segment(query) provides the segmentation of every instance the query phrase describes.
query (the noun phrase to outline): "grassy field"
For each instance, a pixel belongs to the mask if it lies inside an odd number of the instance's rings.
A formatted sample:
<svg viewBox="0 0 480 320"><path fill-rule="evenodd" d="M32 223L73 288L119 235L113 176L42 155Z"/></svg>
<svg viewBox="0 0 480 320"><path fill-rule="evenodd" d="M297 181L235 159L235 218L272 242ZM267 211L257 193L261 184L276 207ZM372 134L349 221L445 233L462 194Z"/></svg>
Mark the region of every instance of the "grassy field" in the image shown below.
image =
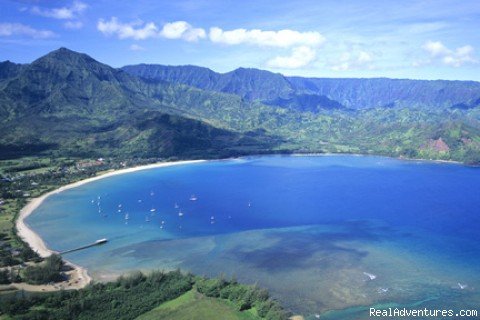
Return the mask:
<svg viewBox="0 0 480 320"><path fill-rule="evenodd" d="M223 300L207 297L199 293L194 288L176 299L166 302L137 318L137 320L155 320L159 319L168 320L201 320L205 319L214 320L255 320L260 318L255 315L256 311L252 309L241 312L235 309L235 307L228 302Z"/></svg>

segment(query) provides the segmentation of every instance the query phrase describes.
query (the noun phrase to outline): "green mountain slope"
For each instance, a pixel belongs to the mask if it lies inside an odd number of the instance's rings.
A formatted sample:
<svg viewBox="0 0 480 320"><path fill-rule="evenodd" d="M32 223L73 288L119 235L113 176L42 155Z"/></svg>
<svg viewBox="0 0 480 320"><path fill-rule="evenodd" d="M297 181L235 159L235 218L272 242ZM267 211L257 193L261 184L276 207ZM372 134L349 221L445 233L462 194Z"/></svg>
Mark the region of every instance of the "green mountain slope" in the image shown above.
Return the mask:
<svg viewBox="0 0 480 320"><path fill-rule="evenodd" d="M192 104L230 105L241 101L191 88L161 83L152 84L100 63L86 55L61 48L25 66L17 73L0 83L0 130L3 134L0 138L0 150L3 156L34 153L44 150L60 150L64 153L80 155L90 154L101 155L112 155L127 154L131 156L189 156L208 153L219 154L229 154L229 150L256 148L263 146L263 142L250 136L213 126L201 121L180 115L187 112ZM182 106L183 111L179 112L178 105ZM266 141L271 141L266 137L260 137Z"/></svg>
<svg viewBox="0 0 480 320"><path fill-rule="evenodd" d="M135 76L121 69L115 69L96 61L92 57L61 48L27 65L2 63L4 78L0 83L0 153L2 157L16 157L27 154L47 153L57 155L132 157L213 157L281 151L298 152L343 152L453 160L475 163L480 162L480 110L477 99L469 101L467 93L472 97L476 96L475 82L399 82L399 89L394 86L395 80L382 79L390 83L389 95L393 97L412 84L420 87L404 97L419 102L419 105L407 107L400 103L376 108L348 108L337 101L315 93L301 93L298 88L293 93L291 78L252 69L241 69L219 80L217 75L208 69L195 67L162 68L143 66L152 78L159 75L182 79L190 84L200 81L204 81L204 89L184 84ZM372 79L369 85L353 85L366 79L345 79L353 91L349 92L346 85L337 95L347 94L349 100L361 105L366 100L387 102L378 98L386 88L375 90L376 79ZM447 93L457 85L464 93L465 103L454 108L420 106L427 101L436 101L441 95L426 96L424 101L419 93L425 83L437 86L445 97L444 105L455 102L456 96ZM308 87L308 92L321 89ZM442 92L442 85L450 86Z"/></svg>

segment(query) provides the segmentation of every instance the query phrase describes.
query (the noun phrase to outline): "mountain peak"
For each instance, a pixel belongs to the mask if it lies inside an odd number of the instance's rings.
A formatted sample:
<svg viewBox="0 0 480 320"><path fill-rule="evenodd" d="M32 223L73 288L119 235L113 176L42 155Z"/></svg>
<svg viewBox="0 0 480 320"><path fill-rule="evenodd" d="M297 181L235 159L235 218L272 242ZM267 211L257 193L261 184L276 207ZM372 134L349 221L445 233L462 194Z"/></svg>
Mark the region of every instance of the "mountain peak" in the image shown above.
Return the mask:
<svg viewBox="0 0 480 320"><path fill-rule="evenodd" d="M34 61L32 64L39 64L55 62L59 62L65 64L71 64L98 63L97 61L86 54L77 52L64 47L54 50Z"/></svg>

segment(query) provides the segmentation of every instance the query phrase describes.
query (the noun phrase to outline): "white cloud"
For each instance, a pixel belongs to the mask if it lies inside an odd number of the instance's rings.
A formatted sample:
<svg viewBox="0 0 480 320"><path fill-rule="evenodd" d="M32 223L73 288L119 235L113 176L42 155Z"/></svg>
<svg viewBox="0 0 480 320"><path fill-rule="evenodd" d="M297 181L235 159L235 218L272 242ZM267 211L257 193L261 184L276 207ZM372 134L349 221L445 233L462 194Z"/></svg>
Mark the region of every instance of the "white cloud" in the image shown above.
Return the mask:
<svg viewBox="0 0 480 320"><path fill-rule="evenodd" d="M159 31L156 25L152 22L144 24L143 22L127 23L120 23L116 17L112 17L109 21L105 21L102 19L99 20L97 24L97 29L107 36L116 35L118 38L123 39L132 38L136 40L143 40L154 37L158 36Z"/></svg>
<svg viewBox="0 0 480 320"><path fill-rule="evenodd" d="M147 50L145 48L141 46L136 44L131 44L133 45L130 45L129 49L132 51L143 51Z"/></svg>
<svg viewBox="0 0 480 320"><path fill-rule="evenodd" d="M64 23L64 27L68 29L81 29L83 27L83 23L80 21L68 21Z"/></svg>
<svg viewBox="0 0 480 320"><path fill-rule="evenodd" d="M33 14L56 19L61 19L68 20L75 19L88 7L85 3L78 1L74 1L71 6L65 7L47 9L36 6L32 7L30 10Z"/></svg>
<svg viewBox="0 0 480 320"><path fill-rule="evenodd" d="M325 37L318 32L313 31L305 32L301 32L287 29L276 31L265 31L258 29L246 30L248 29L236 29L228 31L225 31L218 27L210 28L209 37L212 42L230 45L247 44L269 47L279 47L308 46L319 46L325 42Z"/></svg>
<svg viewBox="0 0 480 320"><path fill-rule="evenodd" d="M206 33L204 29L200 28L194 28L188 23L184 21L175 21L177 22L166 23L163 27L160 33L162 36L168 39L183 39L187 41L197 41L202 38L206 38Z"/></svg>
<svg viewBox="0 0 480 320"><path fill-rule="evenodd" d="M356 53L347 52L343 53L337 61L331 66L331 69L335 71L344 71L356 69L373 69L372 63L374 59L371 53L364 51L360 51Z"/></svg>
<svg viewBox="0 0 480 320"><path fill-rule="evenodd" d="M116 36L120 39L124 39L131 38L137 40L144 40L150 38L157 38L161 37L169 39L181 39L192 42L206 37L205 30L193 27L185 21L177 21L165 24L161 30L157 26L154 22L145 23L141 22L127 23L122 23L115 17L113 17L108 21L100 19L97 25L97 29L107 36Z"/></svg>
<svg viewBox="0 0 480 320"><path fill-rule="evenodd" d="M414 63L414 66L418 66L434 62L438 62L448 66L459 67L465 64L472 63L479 63L474 57L474 48L469 45L462 46L452 50L446 47L442 42L438 41L427 41L422 47L423 50L427 52L432 60L422 63Z"/></svg>
<svg viewBox="0 0 480 320"><path fill-rule="evenodd" d="M316 56L316 52L312 48L305 46L301 46L299 47L293 48L291 54L288 56L279 56L272 59L267 62L268 66L273 68L288 69L295 69L307 66L309 64L315 60Z"/></svg>
<svg viewBox="0 0 480 320"><path fill-rule="evenodd" d="M450 50L444 46L442 42L438 41L434 42L435 41L428 41L421 47L426 51L433 57L437 57L444 56L450 54Z"/></svg>
<svg viewBox="0 0 480 320"><path fill-rule="evenodd" d="M22 24L18 23L0 23L0 36L11 36L16 35L42 39L46 38L50 38L56 36L54 32L47 30L41 30L35 29L27 25Z"/></svg>

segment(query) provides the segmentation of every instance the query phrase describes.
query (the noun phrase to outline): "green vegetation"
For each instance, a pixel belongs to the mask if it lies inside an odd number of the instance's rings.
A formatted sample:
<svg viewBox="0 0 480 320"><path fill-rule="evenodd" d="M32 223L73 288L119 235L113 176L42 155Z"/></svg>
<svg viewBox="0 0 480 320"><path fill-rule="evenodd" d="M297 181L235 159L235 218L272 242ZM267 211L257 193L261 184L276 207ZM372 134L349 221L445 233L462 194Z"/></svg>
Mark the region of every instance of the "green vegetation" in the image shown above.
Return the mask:
<svg viewBox="0 0 480 320"><path fill-rule="evenodd" d="M54 158L73 157L81 158L110 157L115 159L138 158L212 158L275 152L334 152L376 154L400 157L451 160L473 163L480 163L480 118L477 98L480 94L480 84L475 82L449 81L422 81L379 79L314 79L290 78L264 71L251 69L240 69L224 75L212 74L211 70L195 67L177 67L175 72L153 66L142 66L141 72L134 73L131 68L125 68L133 75L100 63L88 56L62 48L40 58L29 65L5 65L4 80L0 80L0 153L4 159L32 155ZM462 103L469 108L453 107ZM43 167L31 167L32 171ZM441 139L446 145L437 143Z"/></svg>
<svg viewBox="0 0 480 320"><path fill-rule="evenodd" d="M23 278L27 283L39 285L40 284L47 284L51 282L57 282L63 279L61 272L64 266L64 263L59 255L54 254L44 259L46 260L37 265L29 266L24 270L24 274Z"/></svg>
<svg viewBox="0 0 480 320"><path fill-rule="evenodd" d="M259 317L271 320L282 319L287 319L290 314L284 310L277 302L269 298L268 292L266 290L239 284L235 280L227 281L222 277L215 279L211 279L201 278L197 280L196 285L197 291L209 297L225 299L233 303L237 310L242 311L254 309Z"/></svg>
<svg viewBox="0 0 480 320"><path fill-rule="evenodd" d="M159 319L170 320L201 320L205 319L214 320L256 320L261 319L255 314L254 310L238 311L226 301L207 297L199 293L194 288L176 299L163 303L158 307L138 317L137 320L155 320Z"/></svg>
<svg viewBox="0 0 480 320"><path fill-rule="evenodd" d="M216 311L226 310L231 319L261 319L282 320L287 319L287 313L262 290L232 282L221 281L230 292L237 292L237 298L242 296L241 301L249 301L249 308L242 304L244 311L254 306L263 306L267 312L256 312L255 309L243 312L237 311L229 303L230 298L224 301L197 296L193 288L211 288L210 284L218 282L205 279L199 279L189 274L183 274L179 271L165 273L156 271L146 275L140 272L135 272L130 275L120 277L115 282L93 284L81 290L63 291L50 293L34 294L28 296L9 298L5 298L0 301L0 312L9 316L13 319L101 319L107 320L134 319L145 314L144 319L150 319L160 314L176 314L192 319L193 316L198 316L196 306L200 307L199 312L206 314Z"/></svg>

